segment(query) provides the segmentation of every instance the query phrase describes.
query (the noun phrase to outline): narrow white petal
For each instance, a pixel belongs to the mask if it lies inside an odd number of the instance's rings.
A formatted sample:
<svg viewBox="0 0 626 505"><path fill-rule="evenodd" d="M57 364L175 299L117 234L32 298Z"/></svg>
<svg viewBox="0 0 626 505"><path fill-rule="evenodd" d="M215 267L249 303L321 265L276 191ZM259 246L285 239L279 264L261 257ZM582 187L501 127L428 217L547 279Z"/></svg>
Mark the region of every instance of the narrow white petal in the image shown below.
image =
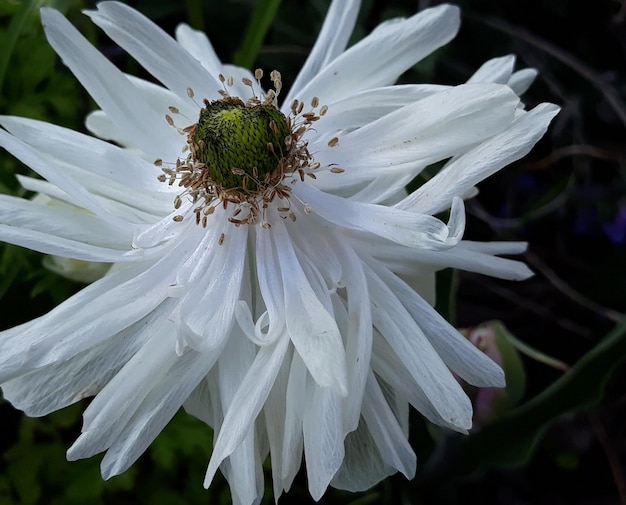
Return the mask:
<svg viewBox="0 0 626 505"><path fill-rule="evenodd" d="M174 266L179 260L177 248L158 261L150 264L128 264L108 273L105 277L88 286L55 308L26 329L17 342L0 342L0 352L3 356L8 376L0 376L0 382L8 380L14 367L22 373L56 362L68 359L108 338L142 318L159 305L168 295L170 281L164 272L171 272Z"/></svg>
<svg viewBox="0 0 626 505"><path fill-rule="evenodd" d="M109 143L72 130L40 121L30 119L8 116L0 116L0 125L24 142L36 150L48 159L52 158L76 167L86 172L91 172L106 178L112 182L138 189L160 192L169 192L167 185L159 182L156 177L162 172L157 167Z"/></svg>
<svg viewBox="0 0 626 505"><path fill-rule="evenodd" d="M343 274L343 283L346 287L348 328L345 332L346 359L348 375L348 389L350 393L344 400L344 432L350 432L358 428L362 402L367 378L370 368L373 334L371 308L371 302L366 278L361 264L361 260L348 242L337 237L334 244L342 264Z"/></svg>
<svg viewBox="0 0 626 505"><path fill-rule="evenodd" d="M513 73L508 82L508 84L513 90L516 94L521 95L526 92L529 87L531 86L538 74L537 70L533 68L526 68Z"/></svg>
<svg viewBox="0 0 626 505"><path fill-rule="evenodd" d="M316 124L316 130L321 134L327 132L333 132L361 127L395 110L449 88L448 86L423 84L425 85L397 85L366 90L346 96L334 102L325 103L328 107L328 111Z"/></svg>
<svg viewBox="0 0 626 505"><path fill-rule="evenodd" d="M270 234L259 228L256 232L256 271L259 290L267 311L265 316L260 317L255 327L255 335L258 340L272 342L282 334L285 324L285 302L279 263ZM268 328L263 332L265 321Z"/></svg>
<svg viewBox="0 0 626 505"><path fill-rule="evenodd" d="M41 9L42 20L46 34L51 45L98 104L115 123L125 138L132 139L132 144L142 149L145 154L151 158L175 159L181 146L179 133L167 124L164 117L169 111L156 111L149 105L136 87L112 64L99 52L57 11L45 7ZM146 123L151 127L145 128Z"/></svg>
<svg viewBox="0 0 626 505"><path fill-rule="evenodd" d="M525 253L528 248L528 242L501 242L497 241L487 242L479 242L464 240L458 245L467 250L475 251L487 254L498 255L516 255Z"/></svg>
<svg viewBox="0 0 626 505"><path fill-rule="evenodd" d="M284 490L282 475L283 475L283 440L285 433L286 403L289 374L293 353L292 354L293 347L289 345L278 374L263 409L266 431L270 450L270 454L272 465L272 475L274 496L280 496Z"/></svg>
<svg viewBox="0 0 626 505"><path fill-rule="evenodd" d="M434 94L390 113L365 126L340 137L337 145L331 148L319 146L320 151L315 159L325 167L335 163L347 171L340 176L349 176L352 183L383 175L407 171L407 164L416 174L427 165L459 154L508 128L513 120L519 99L507 86L489 83L477 83L457 86Z"/></svg>
<svg viewBox="0 0 626 505"><path fill-rule="evenodd" d="M101 470L103 477L107 479L114 475L120 474L133 464L152 442L179 409L184 401L207 373L212 365L211 360L205 355L191 352L178 358L161 378L160 382L153 387L124 429L107 452L101 463Z"/></svg>
<svg viewBox="0 0 626 505"><path fill-rule="evenodd" d="M126 5L116 2L102 2L97 5L97 11L87 11L93 22L105 31L107 35L134 57L140 64L167 87L181 98L191 101L187 94L187 88L191 88L201 98L213 98L221 87L216 76L211 75L200 65L196 59L173 39L146 17Z"/></svg>
<svg viewBox="0 0 626 505"><path fill-rule="evenodd" d="M482 143L464 155L448 163L445 168L395 207L434 215L448 207L453 196L459 195L500 169L526 155L543 135L552 119L560 111L557 106L550 104L542 104L520 117L504 132Z"/></svg>
<svg viewBox="0 0 626 505"><path fill-rule="evenodd" d="M402 303L424 332L433 347L449 368L470 384L480 387L504 387L504 374L501 368L486 355L464 337L426 302L406 284L391 272L381 267L376 270L383 280L398 296Z"/></svg>
<svg viewBox="0 0 626 505"><path fill-rule="evenodd" d="M354 27L360 6L360 0L334 0L328 10L323 24L314 46L309 54L306 61L293 84L285 102L288 106L294 98L300 98L300 92L321 70L336 58L344 51Z"/></svg>
<svg viewBox="0 0 626 505"><path fill-rule="evenodd" d="M206 270L193 281L194 285L181 301L179 312L181 337L187 345L199 351L206 352L221 347L225 338L227 338L234 321L235 305L240 296L247 235L247 227L231 228L228 235L213 257L203 252L205 258L211 261L205 262Z"/></svg>
<svg viewBox="0 0 626 505"><path fill-rule="evenodd" d="M396 469L384 461L376 446L376 442L365 421L361 417L361 422L356 430L348 434L345 440L345 455L342 465L331 481L333 487L353 492L365 491L392 474L396 473Z"/></svg>
<svg viewBox="0 0 626 505"><path fill-rule="evenodd" d="M343 442L344 436L341 408L342 402L340 397L331 390L326 388L321 388L316 384L309 384L307 411L303 422L305 456L309 491L314 500L319 500L325 492L333 477L340 467L345 455Z"/></svg>
<svg viewBox="0 0 626 505"><path fill-rule="evenodd" d="M137 89L145 100L147 105L154 110L172 115L177 126L186 126L193 123L197 118L199 106L194 103L190 104L182 99L166 88L131 75L125 74L128 79ZM85 125L90 132L102 139L114 142L132 151L135 156L143 157L144 155L133 143L133 139L125 136L123 132L109 116L103 110L96 110L87 115ZM180 111L174 115L169 107L175 107ZM148 163L155 160L147 159ZM166 156L165 151L162 156Z"/></svg>
<svg viewBox="0 0 626 505"><path fill-rule="evenodd" d="M95 396L144 344L147 338L147 332L140 330L151 323L154 317L149 317L138 322L102 343L75 356L64 362L54 363L2 384L3 396L17 408L34 417L43 416L72 404L86 397Z"/></svg>
<svg viewBox="0 0 626 505"><path fill-rule="evenodd" d="M416 468L416 457L392 410L386 400L372 372L370 372L365 393L363 408L363 417L371 433L380 454L387 464L401 472L409 479L413 478Z"/></svg>
<svg viewBox="0 0 626 505"><path fill-rule="evenodd" d="M506 56L492 59L486 62L468 79L467 83L490 82L500 84L507 84L512 74L515 61L515 55L508 55Z"/></svg>
<svg viewBox="0 0 626 505"><path fill-rule="evenodd" d="M214 448L204 481L205 488L209 486L221 462L232 453L242 442L262 408L281 366L290 340L285 335L273 344L260 349L235 395L224 418L221 429L215 441Z"/></svg>
<svg viewBox="0 0 626 505"><path fill-rule="evenodd" d="M297 351L303 359L309 371L320 386L330 388L344 396L347 392L347 376L344 349L340 333L332 316L323 306L313 290L309 281L304 273L292 246L290 237L282 221L278 220L271 230L272 238L275 242L275 248L279 260L284 289L286 324L287 331Z"/></svg>
<svg viewBox="0 0 626 505"><path fill-rule="evenodd" d="M134 230L132 225L114 225L92 214L52 205L43 205L32 201L5 195L0 195L0 223L4 224L17 230L30 230L90 245L106 248L117 249L124 252L129 250Z"/></svg>
<svg viewBox="0 0 626 505"><path fill-rule="evenodd" d="M311 208L311 212L332 223L346 228L365 231L409 247L443 250L457 244L463 232L464 223L461 215L463 207L461 199L455 204L455 211L449 225L430 215L414 213L379 205L373 205L346 200L323 192L304 184L299 184L294 187L294 192L300 200L308 204Z"/></svg>
<svg viewBox="0 0 626 505"><path fill-rule="evenodd" d="M303 421L308 407L307 382L312 382L305 365L298 353L293 352L289 373L285 403L285 424L283 441L282 464L282 472L281 476L283 488L288 489L293 481L301 465L303 445Z"/></svg>
<svg viewBox="0 0 626 505"><path fill-rule="evenodd" d="M85 412L82 433L68 452L68 458L73 460L91 456L107 449L116 441L119 435L145 398L163 375L172 367L178 358L174 351L173 339L170 334L174 325L167 319L172 307L171 303L164 307L166 311L151 319L153 324L140 329L140 338L145 342L126 364L118 371L93 400Z"/></svg>
<svg viewBox="0 0 626 505"><path fill-rule="evenodd" d="M176 29L175 35L178 43L196 59L209 74L214 77L219 75L222 70L222 64L208 38L205 33L194 29L186 24L180 24Z"/></svg>
<svg viewBox="0 0 626 505"><path fill-rule="evenodd" d="M243 439L227 458L222 461L220 468L228 481L233 495L233 502L249 505L257 499L257 471L262 473L259 460L258 469L255 454L255 431L254 422L251 422ZM232 405L238 390L255 359L256 347L238 331L233 331L218 361L218 378L220 386L221 401L223 410L227 412Z"/></svg>
<svg viewBox="0 0 626 505"><path fill-rule="evenodd" d="M307 83L298 90L298 95L293 97L308 102L316 95L328 103L359 91L392 84L402 73L423 58L453 38L459 27L459 9L450 5L442 5L437 7L425 10L405 20L395 20L382 24L369 35L330 62L315 75L310 75Z"/></svg>
<svg viewBox="0 0 626 505"><path fill-rule="evenodd" d="M107 248L99 246L95 246L34 230L19 228L4 224L0 224L0 240L46 254L55 255L84 261L107 262L115 262L133 259L125 257L126 252L118 249Z"/></svg>
<svg viewBox="0 0 626 505"><path fill-rule="evenodd" d="M439 414L446 422L465 430L471 428L472 410L471 403L422 331L387 284L373 271L367 271L374 309L373 314L374 324L389 343L411 375L420 386Z"/></svg>
<svg viewBox="0 0 626 505"><path fill-rule="evenodd" d="M109 214L86 189L66 174L61 166L53 160L46 159L31 147L15 137L11 135L4 130L0 129L0 146L4 148L25 164L34 170L47 180L56 185L65 192L71 196L75 205L82 207L98 215L102 218L108 218L115 221L120 221Z"/></svg>

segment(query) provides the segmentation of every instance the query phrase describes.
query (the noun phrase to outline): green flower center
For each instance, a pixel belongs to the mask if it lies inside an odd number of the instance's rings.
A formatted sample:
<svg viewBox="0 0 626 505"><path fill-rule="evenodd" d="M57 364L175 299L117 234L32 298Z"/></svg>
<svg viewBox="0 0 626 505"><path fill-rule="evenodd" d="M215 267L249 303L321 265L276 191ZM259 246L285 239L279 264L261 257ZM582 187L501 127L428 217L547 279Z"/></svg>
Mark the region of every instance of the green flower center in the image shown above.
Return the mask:
<svg viewBox="0 0 626 505"><path fill-rule="evenodd" d="M286 139L291 133L287 119L275 106L266 104L247 105L238 99L207 102L202 110L195 130L192 135L196 160L204 164L212 180L225 189L241 188L245 191L256 191L259 185L275 170L286 153Z"/></svg>
<svg viewBox="0 0 626 505"><path fill-rule="evenodd" d="M218 76L225 89L217 91L223 98L212 101L204 98L197 123L182 128L169 113L165 115L166 122L187 138L182 151L186 156L169 163L159 158L153 163L162 168L158 180L171 186L177 184L183 191L174 198L174 208L180 212L171 218L180 223L190 215L194 216L196 224L207 227L210 217L220 209L228 215L227 219L236 226L259 223L262 228L270 228L268 213L276 213L280 218L295 221L296 216L291 199L293 186L297 181L304 182L306 176L316 180L315 172L320 166L309 151L308 142L304 137L314 123L327 113L328 106L320 106L318 97L311 98L310 109L304 111L306 104L296 99L291 102L290 111L286 117L277 107L277 98L282 86L280 73L274 70L269 76L275 88L257 96L251 79L244 77L242 83L251 88L252 96L245 102L227 91L234 84L233 77ZM254 74L260 89L263 72L258 68ZM330 173L340 173L344 170L333 163L329 169ZM310 206L299 201L305 214L311 213ZM331 148L337 144L338 138L334 137L327 142ZM180 114L178 107L169 106L171 114ZM189 87L187 93L192 100L195 92Z"/></svg>

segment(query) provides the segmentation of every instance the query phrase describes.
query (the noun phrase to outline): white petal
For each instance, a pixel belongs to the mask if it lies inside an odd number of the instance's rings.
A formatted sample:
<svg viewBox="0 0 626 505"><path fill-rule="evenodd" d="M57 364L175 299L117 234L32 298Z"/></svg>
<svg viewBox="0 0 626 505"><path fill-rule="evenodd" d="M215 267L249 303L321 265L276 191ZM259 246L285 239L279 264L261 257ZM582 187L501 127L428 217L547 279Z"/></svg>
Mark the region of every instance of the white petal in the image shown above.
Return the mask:
<svg viewBox="0 0 626 505"><path fill-rule="evenodd" d="M335 163L347 171L343 174L338 174L353 183L379 176L401 172L406 173L407 165L416 174L423 168L430 164L459 154L510 126L520 99L506 86L488 83L477 83L457 86L434 94L390 113L377 120L339 138L338 144L334 148L312 144L313 150L317 147L320 151L315 159L325 167ZM336 178L338 184L342 179Z"/></svg>
<svg viewBox="0 0 626 505"><path fill-rule="evenodd" d="M348 389L350 393L344 400L344 432L354 431L358 427L365 386L370 367L373 333L372 325L371 304L367 283L360 259L351 246L339 237L333 243L341 261L344 274L343 283L346 287L348 326L344 334L345 338L346 360L348 376Z"/></svg>
<svg viewBox="0 0 626 505"><path fill-rule="evenodd" d="M281 366L290 340L285 335L272 345L261 348L237 391L224 418L223 424L215 441L213 451L204 482L205 487L209 486L220 463L234 451L242 442L260 411L266 399Z"/></svg>
<svg viewBox="0 0 626 505"><path fill-rule="evenodd" d="M267 310L266 314L258 319L255 329L256 339L265 341L272 342L282 334L285 326L285 302L279 262L274 249L270 234L260 227L256 232L256 267L258 286L264 304ZM267 330L263 331L263 325L267 320Z"/></svg>
<svg viewBox="0 0 626 505"><path fill-rule="evenodd" d="M72 178L67 176L61 167L53 160L46 159L29 146L0 128L0 146L3 147L21 161L37 172L49 181L55 184L73 198L73 204L87 209L105 219L110 219L115 222L120 222L103 209L93 196L83 187Z"/></svg>
<svg viewBox="0 0 626 505"><path fill-rule="evenodd" d="M199 351L206 352L221 348L234 322L234 312L236 303L240 295L248 227L231 228L222 245L214 249L215 255L206 254L209 251L202 251L203 255L205 271L193 280L193 286L182 299L179 311L180 323L179 336L189 346Z"/></svg>
<svg viewBox="0 0 626 505"><path fill-rule="evenodd" d="M507 84L511 76L515 62L515 55L508 55L506 56L492 59L486 62L468 79L467 83L490 82L500 84Z"/></svg>
<svg viewBox="0 0 626 505"><path fill-rule="evenodd" d="M124 471L143 453L179 409L184 401L207 373L212 364L206 355L191 352L178 358L162 377L159 383L155 384L127 425L107 452L101 463L101 470L103 477L107 479Z"/></svg>
<svg viewBox="0 0 626 505"><path fill-rule="evenodd" d="M420 386L439 414L446 422L465 430L471 428L472 410L470 401L427 339L423 332L404 308L396 296L378 275L372 271L367 271L373 305L373 319L376 327L389 343L411 375Z"/></svg>
<svg viewBox="0 0 626 505"><path fill-rule="evenodd" d="M301 465L303 445L303 420L308 407L307 382L313 382L299 353L293 352L287 387L287 392L285 400L285 423L282 458L282 480L284 489L289 489Z"/></svg>
<svg viewBox="0 0 626 505"><path fill-rule="evenodd" d="M254 422L251 422L243 439L227 458L222 462L220 466L229 483L233 496L233 503L251 504L257 499L257 473L262 474L261 463L255 456L255 435ZM233 331L218 361L218 378L220 386L221 400L223 410L228 412L247 373L255 360L256 346L249 341L238 331Z"/></svg>
<svg viewBox="0 0 626 505"><path fill-rule="evenodd" d="M516 72L512 74L509 80L508 84L513 90L516 94L521 95L526 92L531 85L534 81L538 74L537 70L533 68L527 68Z"/></svg>
<svg viewBox="0 0 626 505"><path fill-rule="evenodd" d="M42 416L70 405L84 398L96 395L139 349L144 343L147 337L146 332L139 331L151 322L154 317L149 316L117 334L110 339L63 362L51 364L20 377L11 380L2 384L3 396L17 408L34 417Z"/></svg>
<svg viewBox="0 0 626 505"><path fill-rule="evenodd" d="M150 265L140 264L129 264L110 272L103 278L88 286L55 308L21 333L20 339L16 341L0 342L0 351L4 360L5 375L0 375L0 383L14 376L56 362L68 359L87 349L91 348L142 318L161 303L167 296L169 286L168 277L162 273L171 271L178 259L175 248L173 253Z"/></svg>
<svg viewBox="0 0 626 505"><path fill-rule="evenodd" d="M405 20L395 20L382 24L369 35L340 55L309 80L294 97L307 103L316 95L325 103L330 102L363 90L391 84L406 70L423 58L453 38L459 27L459 9L450 5L442 5L437 7L425 10Z"/></svg>
<svg viewBox="0 0 626 505"><path fill-rule="evenodd" d="M424 332L432 346L448 367L468 383L480 387L504 387L504 374L501 368L486 355L464 337L424 300L407 285L391 272L382 268L378 268L377 272L383 280L398 296L402 303Z"/></svg>
<svg viewBox="0 0 626 505"><path fill-rule="evenodd" d="M111 144L75 131L40 121L30 119L8 116L0 116L0 125L24 142L36 150L48 159L52 158L76 167L82 171L97 174L107 179L112 183L122 184L136 189L170 193L167 185L159 182L156 178L161 172L157 167ZM107 188L101 188L105 193Z"/></svg>
<svg viewBox="0 0 626 505"><path fill-rule="evenodd" d="M443 250L457 244L463 232L464 222L462 217L463 211L462 201L458 198L449 226L430 215L399 211L393 208L350 201L317 190L305 184L299 184L294 187L294 193L302 201L309 205L313 213L332 223L346 228L365 231L409 247Z"/></svg>
<svg viewBox="0 0 626 505"><path fill-rule="evenodd" d="M373 437L375 443L381 456L386 463L401 472L409 479L413 478L416 468L416 457L392 410L386 400L373 374L370 371L363 406L363 417Z"/></svg>
<svg viewBox="0 0 626 505"><path fill-rule="evenodd" d="M137 89L145 100L148 106L162 114L169 113L178 127L193 124L197 119L199 106L194 103L190 104L166 88L131 75L125 74L127 78ZM145 155L132 143L132 138L125 137L124 133L104 111L96 110L88 115L85 122L87 129L95 135L102 139L112 141L130 150L133 155L141 157ZM173 113L170 107L176 107L180 112ZM183 137L178 138L182 147ZM165 160L170 160L164 152ZM154 159L147 159L151 164Z"/></svg>
<svg viewBox="0 0 626 505"><path fill-rule="evenodd" d="M435 214L447 208L453 196L461 194L479 182L502 168L526 155L543 135L552 119L560 109L552 104L542 104L517 119L506 131L479 145L466 154L448 163L445 168L395 207L424 213Z"/></svg>
<svg viewBox="0 0 626 505"><path fill-rule="evenodd" d="M54 255L86 261L105 262L110 262L124 261L128 258L125 257L126 252L115 249L95 246L34 230L13 227L8 225L0 224L0 240L46 254Z"/></svg>
<svg viewBox="0 0 626 505"><path fill-rule="evenodd" d="M206 71L191 54L186 51L173 39L146 17L126 5L116 2L102 2L97 5L97 11L87 11L93 22L105 31L107 35L134 57L148 71L179 97L191 102L192 100L187 94L187 89L191 87L199 98L212 98L221 87L217 79Z"/></svg>
<svg viewBox="0 0 626 505"><path fill-rule="evenodd" d="M115 226L91 214L51 205L43 205L27 200L6 195L0 195L0 223L22 230L28 229L91 245L116 249L123 251L129 250L134 230L132 226Z"/></svg>
<svg viewBox="0 0 626 505"><path fill-rule="evenodd" d="M330 482L333 487L353 492L365 491L392 474L397 473L396 469L386 463L381 456L376 446L375 439L362 418L358 429L348 434L345 440L345 457L341 467Z"/></svg>
<svg viewBox="0 0 626 505"><path fill-rule="evenodd" d="M285 434L286 403L289 374L293 354L292 351L293 347L289 346L280 369L273 386L263 408L263 412L270 451L270 455L272 464L272 475L274 496L280 496L285 488L283 484L283 441Z"/></svg>
<svg viewBox="0 0 626 505"><path fill-rule="evenodd" d="M181 24L177 26L175 35L178 43L194 57L210 75L214 77L219 75L222 70L222 64L208 38L203 32L196 30L185 24Z"/></svg>
<svg viewBox="0 0 626 505"><path fill-rule="evenodd" d="M290 237L282 221L278 220L272 228L271 232L280 264L284 290L286 323L287 331L297 351L303 359L309 371L320 386L332 389L343 396L347 393L345 353L341 337L334 319L323 306L313 290L309 281L304 273L292 246Z"/></svg>
<svg viewBox="0 0 626 505"><path fill-rule="evenodd" d="M167 124L164 116L169 111L157 111L150 106L136 87L112 64L99 52L57 11L45 7L40 10L45 31L51 45L98 104L113 121L127 139L132 139L132 144L142 149L146 155L153 159L159 158L174 159L181 145L179 133ZM146 123L151 128L145 128Z"/></svg>
<svg viewBox="0 0 626 505"><path fill-rule="evenodd" d="M352 94L330 103L326 103L328 111L316 124L316 130L321 133L326 132L335 132L339 130L357 128L374 121L395 110L449 88L448 86L438 85L396 85L366 90Z"/></svg>
<svg viewBox="0 0 626 505"><path fill-rule="evenodd" d="M334 0L328 10L323 24L314 46L309 54L306 61L295 80L285 101L288 107L294 98L298 98L302 88L333 60L339 56L344 50L354 27L360 6L360 0Z"/></svg>
<svg viewBox="0 0 626 505"><path fill-rule="evenodd" d="M371 366L377 377L384 381L394 392L406 398L414 408L433 424L443 426L467 434L467 428L461 428L451 423L441 416L431 401L426 395L420 385L403 365L399 357L381 335L377 334L374 340L373 352Z"/></svg>
<svg viewBox="0 0 626 505"><path fill-rule="evenodd" d="M341 408L341 398L328 388L321 388L316 384L309 384L307 410L303 424L305 456L309 491L314 500L319 500L326 490L331 480L340 467L345 455L343 443L344 435Z"/></svg>

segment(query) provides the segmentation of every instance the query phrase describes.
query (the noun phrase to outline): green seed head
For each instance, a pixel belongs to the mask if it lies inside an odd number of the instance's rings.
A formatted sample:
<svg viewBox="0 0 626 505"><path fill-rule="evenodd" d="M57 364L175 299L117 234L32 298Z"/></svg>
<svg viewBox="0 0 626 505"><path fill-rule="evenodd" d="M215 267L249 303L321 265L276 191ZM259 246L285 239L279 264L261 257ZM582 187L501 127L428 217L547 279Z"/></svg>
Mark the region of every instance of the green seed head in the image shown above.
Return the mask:
<svg viewBox="0 0 626 505"><path fill-rule="evenodd" d="M290 133L286 117L272 105L261 104L247 107L242 101L220 101L209 102L201 112L197 126L192 135L197 161L205 164L212 180L224 189L237 188L250 191L257 191L256 181L263 181L265 177L276 169L285 150L285 140Z"/></svg>

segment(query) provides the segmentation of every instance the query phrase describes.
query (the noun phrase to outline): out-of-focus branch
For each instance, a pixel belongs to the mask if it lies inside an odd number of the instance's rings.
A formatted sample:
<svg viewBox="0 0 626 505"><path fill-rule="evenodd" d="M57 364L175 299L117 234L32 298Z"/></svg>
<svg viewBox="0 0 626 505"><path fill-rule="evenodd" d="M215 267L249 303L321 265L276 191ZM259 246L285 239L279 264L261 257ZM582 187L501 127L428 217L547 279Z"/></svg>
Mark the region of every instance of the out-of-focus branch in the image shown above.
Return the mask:
<svg viewBox="0 0 626 505"><path fill-rule="evenodd" d="M587 80L602 93L621 122L626 128L626 108L623 104L621 99L613 87L605 82L595 71L573 55L567 52L563 49L529 31L501 20L487 17L474 17L475 21L483 23L494 29L508 34L528 44L538 48L569 67Z"/></svg>

